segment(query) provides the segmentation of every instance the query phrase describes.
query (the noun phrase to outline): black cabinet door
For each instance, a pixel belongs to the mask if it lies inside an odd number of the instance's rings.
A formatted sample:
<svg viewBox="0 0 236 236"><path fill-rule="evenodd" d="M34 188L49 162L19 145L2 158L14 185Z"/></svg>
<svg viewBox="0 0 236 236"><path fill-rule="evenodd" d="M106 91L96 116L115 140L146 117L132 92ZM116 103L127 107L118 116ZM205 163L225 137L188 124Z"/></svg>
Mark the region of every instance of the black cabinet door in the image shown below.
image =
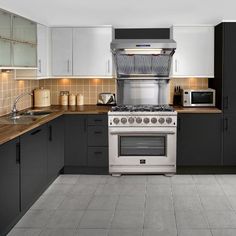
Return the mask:
<svg viewBox="0 0 236 236"><path fill-rule="evenodd" d="M108 126L88 126L88 146L108 146Z"/></svg>
<svg viewBox="0 0 236 236"><path fill-rule="evenodd" d="M223 148L223 164L226 166L236 166L236 137L236 114L226 114L228 115L224 115L224 121Z"/></svg>
<svg viewBox="0 0 236 236"><path fill-rule="evenodd" d="M108 148L106 147L88 147L88 166L91 167L107 167L108 165Z"/></svg>
<svg viewBox="0 0 236 236"><path fill-rule="evenodd" d="M20 173L19 154L18 150L19 144L19 140L15 139L4 144L0 146L0 190L1 188L0 195L0 235L4 235L11 225L16 219L20 212L20 188L19 190L20 182Z"/></svg>
<svg viewBox="0 0 236 236"><path fill-rule="evenodd" d="M232 23L224 23L223 32L224 33L223 40L224 44L223 45L223 79L222 77L223 83L223 106L224 112L231 113L236 113L236 95L235 90L236 86L235 73L236 63L235 59L236 51L236 23L230 22Z"/></svg>
<svg viewBox="0 0 236 236"><path fill-rule="evenodd" d="M236 62L234 56L236 53L236 43L235 45L236 37L236 22L226 22L220 24L215 27L215 55L214 70L215 78L210 79L209 82L210 87L216 89L216 104L218 108L223 109L224 113L236 113L236 96L235 89L236 85L235 74Z"/></svg>
<svg viewBox="0 0 236 236"><path fill-rule="evenodd" d="M48 150L47 167L47 171L48 181L55 179L59 172L64 166L64 117L62 116L48 123Z"/></svg>
<svg viewBox="0 0 236 236"><path fill-rule="evenodd" d="M43 125L25 134L20 137L21 147L21 208L26 209L34 202L39 195L44 189L47 183L47 125Z"/></svg>
<svg viewBox="0 0 236 236"><path fill-rule="evenodd" d="M95 126L100 125L107 126L108 124L108 118L107 114L105 115L106 114L102 115L104 114L101 114L97 115L88 115L87 121L88 119L88 125L97 125Z"/></svg>
<svg viewBox="0 0 236 236"><path fill-rule="evenodd" d="M85 115L65 115L65 166L87 166L87 116Z"/></svg>
<svg viewBox="0 0 236 236"><path fill-rule="evenodd" d="M222 129L222 114L178 114L177 147L177 166L217 166L221 165L221 151Z"/></svg>

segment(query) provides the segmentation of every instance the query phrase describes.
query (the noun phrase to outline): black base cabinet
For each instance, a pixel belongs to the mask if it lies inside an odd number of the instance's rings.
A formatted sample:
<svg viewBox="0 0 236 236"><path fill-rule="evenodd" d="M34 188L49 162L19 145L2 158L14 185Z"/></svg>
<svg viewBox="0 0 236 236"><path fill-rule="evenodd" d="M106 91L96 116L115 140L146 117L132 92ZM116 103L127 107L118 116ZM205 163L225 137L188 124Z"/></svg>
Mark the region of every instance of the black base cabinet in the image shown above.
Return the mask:
<svg viewBox="0 0 236 236"><path fill-rule="evenodd" d="M102 115L65 115L65 167L64 169L65 173L90 173L97 174L108 173L108 119L107 115L100 114Z"/></svg>
<svg viewBox="0 0 236 236"><path fill-rule="evenodd" d="M63 169L64 165L64 116L62 116L48 123L48 137L47 158L47 174L48 182L52 181L57 177L59 172Z"/></svg>
<svg viewBox="0 0 236 236"><path fill-rule="evenodd" d="M223 165L226 166L236 166L236 123L236 114L224 114L224 123L223 142Z"/></svg>
<svg viewBox="0 0 236 236"><path fill-rule="evenodd" d="M177 143L177 167L180 166L218 166L222 165L222 157L221 153L222 149L222 114L185 114L183 113L178 115Z"/></svg>
<svg viewBox="0 0 236 236"><path fill-rule="evenodd" d="M39 196L45 188L47 184L47 128L47 124L34 129L20 137L21 147L21 204L21 208L23 211L29 208L32 204Z"/></svg>
<svg viewBox="0 0 236 236"><path fill-rule="evenodd" d="M10 229L16 221L20 213L20 170L19 147L19 140L18 138L4 144L0 146L0 190L1 188L0 195L0 236L6 235L6 234Z"/></svg>
<svg viewBox="0 0 236 236"><path fill-rule="evenodd" d="M0 236L5 235L31 206L37 199L40 195L57 176L60 171L64 166L64 117L61 116L46 124L32 130L21 136L0 146L0 228Z"/></svg>
<svg viewBox="0 0 236 236"><path fill-rule="evenodd" d="M68 114L70 115L65 115L65 166L87 166L87 116L85 115L72 115Z"/></svg>

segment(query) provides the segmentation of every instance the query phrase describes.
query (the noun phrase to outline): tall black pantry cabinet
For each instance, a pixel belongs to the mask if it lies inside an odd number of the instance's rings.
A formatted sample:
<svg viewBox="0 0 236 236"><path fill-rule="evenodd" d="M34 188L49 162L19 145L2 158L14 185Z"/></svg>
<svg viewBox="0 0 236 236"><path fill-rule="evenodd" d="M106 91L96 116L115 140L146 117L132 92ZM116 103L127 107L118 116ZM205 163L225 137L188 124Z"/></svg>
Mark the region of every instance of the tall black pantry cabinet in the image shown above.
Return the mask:
<svg viewBox="0 0 236 236"><path fill-rule="evenodd" d="M223 166L236 166L236 145L235 141L236 133L236 73L236 62L235 58L236 52L236 23L232 22L225 22L220 24L215 27L215 78L210 80L209 83L210 87L216 89L216 103L217 107L223 110Z"/></svg>

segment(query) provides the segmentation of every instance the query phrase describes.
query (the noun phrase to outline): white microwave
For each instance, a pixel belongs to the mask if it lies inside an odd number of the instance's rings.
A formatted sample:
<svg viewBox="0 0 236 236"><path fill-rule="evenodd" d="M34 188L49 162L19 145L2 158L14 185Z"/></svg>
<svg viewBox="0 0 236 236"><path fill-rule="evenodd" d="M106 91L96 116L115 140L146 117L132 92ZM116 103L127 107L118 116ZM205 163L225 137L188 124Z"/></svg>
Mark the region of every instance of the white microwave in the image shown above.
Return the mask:
<svg viewBox="0 0 236 236"><path fill-rule="evenodd" d="M215 90L213 89L209 88L207 89L185 89L181 91L181 94L182 106L187 107L215 107Z"/></svg>

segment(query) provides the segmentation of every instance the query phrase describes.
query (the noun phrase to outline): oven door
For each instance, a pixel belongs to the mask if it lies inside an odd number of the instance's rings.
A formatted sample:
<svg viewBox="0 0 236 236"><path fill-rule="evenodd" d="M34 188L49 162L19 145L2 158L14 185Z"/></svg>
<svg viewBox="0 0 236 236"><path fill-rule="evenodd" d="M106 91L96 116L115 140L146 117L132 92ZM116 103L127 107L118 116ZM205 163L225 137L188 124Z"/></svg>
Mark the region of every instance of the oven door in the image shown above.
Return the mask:
<svg viewBox="0 0 236 236"><path fill-rule="evenodd" d="M109 128L109 165L142 166L163 165L176 165L176 128L170 127L144 127L117 127L115 128Z"/></svg>

